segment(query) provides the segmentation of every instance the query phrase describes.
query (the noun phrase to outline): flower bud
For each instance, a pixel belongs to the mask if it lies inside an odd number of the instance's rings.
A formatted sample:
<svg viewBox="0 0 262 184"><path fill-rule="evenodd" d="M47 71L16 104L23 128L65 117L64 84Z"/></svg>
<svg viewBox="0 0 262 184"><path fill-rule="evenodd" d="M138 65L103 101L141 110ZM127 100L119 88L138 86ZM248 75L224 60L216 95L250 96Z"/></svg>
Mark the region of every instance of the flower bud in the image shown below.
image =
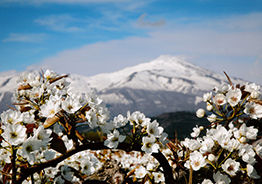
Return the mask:
<svg viewBox="0 0 262 184"><path fill-rule="evenodd" d="M231 121L228 126L231 130L232 129L234 128L234 125L232 121Z"/></svg>
<svg viewBox="0 0 262 184"><path fill-rule="evenodd" d="M243 123L245 122L241 119L238 119L238 122L242 124Z"/></svg>
<svg viewBox="0 0 262 184"><path fill-rule="evenodd" d="M214 123L216 120L217 116L214 114L212 114L208 116L207 119L210 123Z"/></svg>
<svg viewBox="0 0 262 184"><path fill-rule="evenodd" d="M203 118L205 114L205 110L201 108L199 108L196 112L196 116L199 118Z"/></svg>
<svg viewBox="0 0 262 184"><path fill-rule="evenodd" d="M212 111L213 107L214 106L209 103L208 102L206 108L208 111Z"/></svg>
<svg viewBox="0 0 262 184"><path fill-rule="evenodd" d="M215 161L216 158L214 154L209 154L208 156L208 160L212 162Z"/></svg>
<svg viewBox="0 0 262 184"><path fill-rule="evenodd" d="M247 141L246 137L242 137L238 140L242 143L245 143Z"/></svg>

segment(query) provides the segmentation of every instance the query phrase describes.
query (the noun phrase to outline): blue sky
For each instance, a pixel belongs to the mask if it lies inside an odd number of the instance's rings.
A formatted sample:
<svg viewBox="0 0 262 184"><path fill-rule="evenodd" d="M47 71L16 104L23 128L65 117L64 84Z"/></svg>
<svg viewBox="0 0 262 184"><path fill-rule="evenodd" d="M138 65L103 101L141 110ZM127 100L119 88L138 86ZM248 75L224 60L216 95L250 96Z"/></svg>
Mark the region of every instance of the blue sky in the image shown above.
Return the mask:
<svg viewBox="0 0 262 184"><path fill-rule="evenodd" d="M60 73L76 73L91 76L96 74L115 71L144 62L148 62L162 55L173 55L183 58L196 65L221 73L225 70L229 75L239 77L262 84L262 27L262 0L256 0L22 0L0 0L0 72L21 71L32 69L52 69Z"/></svg>

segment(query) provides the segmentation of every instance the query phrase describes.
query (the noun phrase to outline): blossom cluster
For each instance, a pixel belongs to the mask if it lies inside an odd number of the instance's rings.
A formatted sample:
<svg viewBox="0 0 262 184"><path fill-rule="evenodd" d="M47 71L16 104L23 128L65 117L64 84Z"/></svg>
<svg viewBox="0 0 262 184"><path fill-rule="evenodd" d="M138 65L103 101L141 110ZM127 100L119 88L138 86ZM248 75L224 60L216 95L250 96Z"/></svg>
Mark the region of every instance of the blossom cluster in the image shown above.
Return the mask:
<svg viewBox="0 0 262 184"><path fill-rule="evenodd" d="M107 136L107 140L104 142L107 147L112 148L117 148L119 142L123 142L127 138L126 142L141 143L142 140L142 145L141 150L148 154L157 153L160 147L159 145L164 145L168 135L164 132L163 131L163 127L159 126L159 124L155 119L152 123L150 118L148 118L142 113L138 111L133 112L132 115L128 110L127 115L127 117L125 117L121 114L114 118L110 123L111 127L106 130L111 130L111 132L108 132ZM124 128L127 124L131 125L133 127L132 130L132 135L128 134L125 130ZM126 135L120 135L119 131L116 129L120 129Z"/></svg>
<svg viewBox="0 0 262 184"><path fill-rule="evenodd" d="M25 169L36 164L47 162L58 157L65 152L74 148L74 146L81 143L79 140L73 142L73 139L76 134L72 134L72 129L76 129L78 124L82 123L81 119L92 128L104 123L110 117L107 108L101 103L102 101L93 93L87 93L83 95L72 94L70 91L69 83L65 80L65 76L58 77L56 73L50 70L46 70L46 72L41 75L34 72L28 72L24 73L19 77L17 90L13 97L14 104L18 110L14 109L9 109L1 114L1 137L0 142L1 146L0 150L1 154L0 158L1 162L0 170L4 173L10 172L7 167L9 163L13 166L11 172L22 172L21 168ZM69 157L66 161L62 162L56 167L46 168L41 174L46 173L45 177L52 181L63 180L72 181L77 180L73 175L72 168L84 174L92 174L99 165L97 161L90 154L81 156L76 154L71 158ZM2 179L6 180L10 179L7 174L1 175ZM78 161L78 164L68 163L69 158L75 162ZM34 175L36 182L40 175L35 173ZM82 141L81 135L77 134ZM62 173L68 173L66 176ZM14 158L13 163L11 158ZM73 158L78 157L78 159Z"/></svg>
<svg viewBox="0 0 262 184"><path fill-rule="evenodd" d="M166 133L156 120L152 120L139 111L132 112L128 111L126 117L120 114L110 120L109 111L98 96L92 92L81 94L72 93L71 86L66 80L67 75L59 76L53 71L47 70L41 73L27 72L22 74L17 82L18 87L13 97L15 108L11 108L1 114L0 133L0 181L4 183L83 183L92 175L99 172L106 160L116 160L125 174L125 178L130 178L132 182L153 183L168 183L172 182L189 183L182 181L188 175L190 183L210 184L215 183L234 183L239 180L244 181L252 181L261 179L261 169L259 165L262 161L262 146L260 137L261 133L258 128L262 114L262 102L260 94L260 86L253 83L247 83L242 86L233 84L228 76L229 84L215 87L213 92L205 93L202 100L206 103L206 110L199 108L195 115L200 118L206 117L211 125L206 127L196 125L191 134L191 138L186 138L181 141L168 141ZM87 138L82 134L78 132L82 127L97 130L100 136L100 142ZM165 159L167 166L159 162L160 157Z"/></svg>
<svg viewBox="0 0 262 184"><path fill-rule="evenodd" d="M254 83L247 83L243 86L237 85L235 86L231 84L225 84L214 88L215 95L212 94L212 92L206 93L203 96L203 101L206 102L206 110L213 113L207 116L208 121L212 123L220 120L223 121L228 120L230 117L232 121L236 115L242 115L243 112L252 119L258 119L262 117L262 107L261 103L256 103L260 96L260 86ZM197 117L201 118L206 115L205 109L199 108L196 113ZM235 112L229 117L229 112Z"/></svg>
<svg viewBox="0 0 262 184"><path fill-rule="evenodd" d="M132 113L128 112L126 117L119 115L109 122L109 111L95 93L91 92L83 94L76 94L71 92L70 83L66 81L67 75L59 76L52 70L47 70L41 73L29 72L23 73L19 78L18 82L18 87L13 97L14 104L16 108L12 108L6 111L1 114L0 135L0 180L16 182L16 180L22 179L24 172L28 169L39 166L45 163L55 163L49 167L45 167L37 172L33 171L28 177L24 178L23 183L45 182L64 183L80 183L95 172L101 168L102 162L92 153L88 149L84 151L76 151L81 145L87 145L94 141L85 139L78 131L79 127L86 126L92 129L97 128L101 130L103 137L106 136L103 142L105 146L111 149L117 148L120 142L125 142L130 144L132 148L138 149L138 147L148 155L159 152L160 147L164 145L167 137L167 135L155 120L153 122L142 113L138 111ZM135 178L141 178L145 177L143 170L138 170ZM131 133L128 133L124 127L129 124L132 128ZM73 155L63 157L71 152L69 151L75 151ZM162 176L154 181L162 181ZM124 168L129 164L123 162ZM61 158L64 158L56 163L55 161ZM152 173L157 175L157 171Z"/></svg>
<svg viewBox="0 0 262 184"><path fill-rule="evenodd" d="M207 129L205 136L192 139L187 138L180 144L190 150L189 157L184 166L189 169L191 166L194 171L199 171L203 167L204 167L208 164L212 166L214 170L221 170L224 174L219 173L219 176L224 175L223 177L230 181L229 177L233 177L240 173L248 176L252 179L259 179L260 177L255 170L254 165L257 161L256 160L256 156L262 156L262 146L259 144L253 145L246 142L249 140L256 140L258 131L255 127L247 127L245 123L239 128L234 127L233 123L230 123L228 131L224 126L219 124L215 128ZM223 159L221 162L221 157ZM215 178L213 179L217 182Z"/></svg>
<svg viewBox="0 0 262 184"><path fill-rule="evenodd" d="M105 150L101 150L93 151L92 153L102 162L106 160L115 160L119 163L121 167L127 174L132 180L133 182L138 181L143 181L148 184L153 183L163 183L165 180L164 176L163 171L159 165L158 161L153 157L149 154L145 154L141 152L137 151L126 152L122 150L118 150L114 149L112 150L109 149ZM167 149L162 149L163 153L167 152L169 150Z"/></svg>
<svg viewBox="0 0 262 184"><path fill-rule="evenodd" d="M206 117L211 124L207 127L200 126L196 125L193 129L193 132L190 134L192 138L186 138L179 143L170 146L179 163L183 165L188 171L202 174L201 181L197 182L204 184L223 183L227 184L236 182L237 181L256 180L261 178L261 173L258 173L256 169L260 167L258 161L262 161L262 145L258 139L259 129L253 125L250 125L251 120L259 122L258 120L262 117L262 107L260 97L260 87L253 83L242 86L238 85L233 85L229 79L230 84L227 84L214 88L214 94L210 92L203 94L203 100L206 104L206 110L201 108L196 111L196 116L200 118ZM211 173L208 175L203 173Z"/></svg>

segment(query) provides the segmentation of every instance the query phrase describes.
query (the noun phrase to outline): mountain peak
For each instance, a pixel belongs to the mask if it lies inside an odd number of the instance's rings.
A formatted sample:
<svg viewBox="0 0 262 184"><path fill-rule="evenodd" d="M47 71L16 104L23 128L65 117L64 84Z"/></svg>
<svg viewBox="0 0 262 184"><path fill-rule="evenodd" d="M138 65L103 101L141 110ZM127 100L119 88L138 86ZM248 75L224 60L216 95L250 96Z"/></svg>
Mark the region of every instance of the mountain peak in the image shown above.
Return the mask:
<svg viewBox="0 0 262 184"><path fill-rule="evenodd" d="M183 65L183 63L185 63L189 64L189 63L180 57L176 56L166 55L160 55L159 57L155 59L148 63L157 64L168 64L179 65Z"/></svg>
<svg viewBox="0 0 262 184"><path fill-rule="evenodd" d="M177 68L193 67L197 67L192 64L177 56L166 55L162 55L157 58L149 62L145 63L139 64L133 67L129 67L128 69L133 68L137 70L138 71L148 70L157 69L169 69L174 70Z"/></svg>
<svg viewBox="0 0 262 184"><path fill-rule="evenodd" d="M192 64L179 57L167 55L162 55L152 61L123 69L112 73L106 73L97 75L90 77L74 74L70 74L67 79L71 84L70 90L73 92L83 93L91 91L95 91L108 107L111 112L111 115L124 114L128 111L133 111L138 110L149 115L161 114L159 113L185 110L189 111L196 110L197 106L196 105L201 101L203 93L209 91L214 87L228 82L225 76L221 75L199 67ZM10 99L15 88L18 76L8 76L4 75L0 76L0 104L3 109ZM234 84L243 83L245 81L236 78L230 78Z"/></svg>
<svg viewBox="0 0 262 184"><path fill-rule="evenodd" d="M188 62L180 57L176 56L164 55L162 55L160 56L154 60L146 64L152 65L152 69L160 69L171 70L178 71L183 70L183 71L187 70L187 71L191 69L197 70L201 69L200 67L196 66L189 62Z"/></svg>
<svg viewBox="0 0 262 184"><path fill-rule="evenodd" d="M91 81L90 85L92 86L96 86L95 88L99 91L104 89L108 87L113 84L119 84L119 82L126 78L128 78L135 73L138 73L148 71L158 71L159 74L162 71L168 75L172 74L178 76L191 73L190 70L194 71L202 69L188 62L183 59L176 56L166 55L162 55L157 58L149 62L143 63L130 67L125 68L121 70L111 73L106 73L100 74L90 77Z"/></svg>

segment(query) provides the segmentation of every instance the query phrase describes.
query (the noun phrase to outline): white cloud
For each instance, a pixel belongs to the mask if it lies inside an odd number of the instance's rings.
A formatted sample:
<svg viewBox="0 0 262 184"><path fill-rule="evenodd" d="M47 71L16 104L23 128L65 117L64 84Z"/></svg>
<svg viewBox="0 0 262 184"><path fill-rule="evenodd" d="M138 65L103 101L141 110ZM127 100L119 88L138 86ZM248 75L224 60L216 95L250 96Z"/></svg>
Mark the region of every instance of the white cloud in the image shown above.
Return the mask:
<svg viewBox="0 0 262 184"><path fill-rule="evenodd" d="M143 62L147 62L158 57L160 55L166 54L177 55L186 55L190 57L190 62L206 68L221 72L224 70L230 75L244 78L250 80L258 80L259 75L261 77L262 65L259 70L253 63L261 56L262 46L262 30L257 26L248 28L249 21L242 21L242 29L232 29L228 27L228 21L237 24L238 21L251 19L250 20L254 26L256 21L259 25L260 20L256 20L252 15L247 15L239 17L231 17L231 19L219 20L213 20L212 24L217 26L212 26L210 21L184 25L178 24L172 25L168 24L157 30L149 32L147 37L129 37L122 40L114 40L86 45L72 50L65 50L52 57L47 58L37 65L28 68L50 68L60 73L74 73L83 74L89 76L99 73L116 71L125 67L134 65ZM261 16L262 14L256 14Z"/></svg>
<svg viewBox="0 0 262 184"><path fill-rule="evenodd" d="M97 3L120 2L125 2L129 0L22 0L24 1L18 0L1 0L0 3L1 4L16 3L25 4L38 5L48 3L50 3L55 4L53 3L60 4L80 4Z"/></svg>
<svg viewBox="0 0 262 184"><path fill-rule="evenodd" d="M43 33L36 34L30 33L32 34L15 33L10 33L8 38L7 38L1 41L6 42L24 42L39 43L44 41L45 39L46 41L47 35Z"/></svg>
<svg viewBox="0 0 262 184"><path fill-rule="evenodd" d="M77 32L85 30L79 26L77 26L79 22L84 22L83 20L77 19L72 17L72 16L64 14L65 15L53 15L40 18L34 20L34 22L38 23L40 25L45 26L50 29L55 31L68 32Z"/></svg>
<svg viewBox="0 0 262 184"><path fill-rule="evenodd" d="M204 26L206 28L215 29L218 31L225 31L225 30L229 32L241 32L246 31L250 32L255 31L261 31L262 29L262 21L261 23L262 17L262 13L256 12L257 13L253 13L241 15L233 15L226 17L222 19L209 19L211 20L206 19L203 22L199 21L198 26L198 27L202 27Z"/></svg>

